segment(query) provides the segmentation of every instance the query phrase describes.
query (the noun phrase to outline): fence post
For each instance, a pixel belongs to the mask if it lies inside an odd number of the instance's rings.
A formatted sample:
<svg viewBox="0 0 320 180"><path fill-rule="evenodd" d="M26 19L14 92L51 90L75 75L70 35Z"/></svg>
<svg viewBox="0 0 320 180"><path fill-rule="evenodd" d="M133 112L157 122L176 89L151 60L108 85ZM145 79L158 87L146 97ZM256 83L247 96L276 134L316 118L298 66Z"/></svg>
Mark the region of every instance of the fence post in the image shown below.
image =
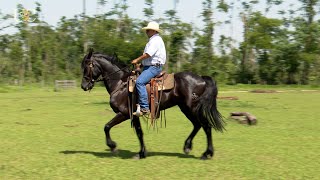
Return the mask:
<svg viewBox="0 0 320 180"><path fill-rule="evenodd" d="M65 89L76 88L76 81L74 80L55 80L55 89L56 91L60 89Z"/></svg>

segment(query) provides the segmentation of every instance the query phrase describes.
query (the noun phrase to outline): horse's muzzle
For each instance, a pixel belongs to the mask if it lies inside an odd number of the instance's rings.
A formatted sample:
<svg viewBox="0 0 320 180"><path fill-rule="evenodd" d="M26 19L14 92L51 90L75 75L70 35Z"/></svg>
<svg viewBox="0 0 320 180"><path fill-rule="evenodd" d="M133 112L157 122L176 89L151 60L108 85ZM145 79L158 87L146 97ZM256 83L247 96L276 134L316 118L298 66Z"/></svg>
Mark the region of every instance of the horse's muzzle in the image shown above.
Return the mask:
<svg viewBox="0 0 320 180"><path fill-rule="evenodd" d="M92 84L94 83L89 82L85 81L87 82L82 82L81 87L84 91L87 91L92 89L94 85Z"/></svg>

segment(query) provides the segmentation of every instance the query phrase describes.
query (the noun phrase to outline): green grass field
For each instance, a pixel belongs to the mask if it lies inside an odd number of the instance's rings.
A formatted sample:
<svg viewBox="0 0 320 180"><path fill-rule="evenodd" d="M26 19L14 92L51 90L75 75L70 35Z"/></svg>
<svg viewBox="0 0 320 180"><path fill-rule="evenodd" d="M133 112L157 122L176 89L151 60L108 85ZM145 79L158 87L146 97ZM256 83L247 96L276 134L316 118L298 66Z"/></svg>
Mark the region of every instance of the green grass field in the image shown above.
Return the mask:
<svg viewBox="0 0 320 180"><path fill-rule="evenodd" d="M142 121L148 153L148 158L141 160L135 160L131 158L139 149L138 140L134 131L130 126L130 120L115 127L111 130L111 137L117 142L119 150L118 155L113 155L105 145L104 126L114 115L108 103L108 93L102 88L96 88L90 94L79 89L56 92L51 89L0 87L0 179L8 180L13 179L179 179L304 179L319 179L320 139L320 121L319 117L320 101L320 91L302 91L303 88L277 87L269 88L286 91L278 93L263 93L237 92L237 88L221 87L219 96L236 96L240 100L218 100L218 109L226 118L227 124L225 133L213 132L215 155L213 159L204 161L198 159L206 148L206 141L204 132L200 131L193 141L193 151L188 155L183 154L183 144L192 129L192 125L184 116L177 107L167 110L167 127L156 130L148 129L146 123ZM229 113L235 111L245 111L253 114L258 118L258 123L255 127L239 124L235 120L228 119ZM238 88L241 90L250 89L250 86Z"/></svg>

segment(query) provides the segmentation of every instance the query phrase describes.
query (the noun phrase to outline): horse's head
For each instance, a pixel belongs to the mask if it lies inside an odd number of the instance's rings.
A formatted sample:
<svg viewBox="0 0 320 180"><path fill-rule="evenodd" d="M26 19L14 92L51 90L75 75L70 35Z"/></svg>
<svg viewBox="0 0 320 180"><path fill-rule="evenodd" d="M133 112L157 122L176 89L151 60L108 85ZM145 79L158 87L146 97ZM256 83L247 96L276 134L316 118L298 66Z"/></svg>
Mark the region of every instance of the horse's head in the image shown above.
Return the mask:
<svg viewBox="0 0 320 180"><path fill-rule="evenodd" d="M129 75L131 72L127 65L120 61L115 53L113 56L111 56L98 53L93 53L93 49L90 49L89 53L83 59L81 67L82 67L83 75L81 87L84 91L90 90L94 87L94 83L98 81L102 81L102 80L106 83L110 84L110 86L112 86L111 81L108 82L108 80L121 80L124 76ZM99 78L100 74L103 77Z"/></svg>
<svg viewBox="0 0 320 180"><path fill-rule="evenodd" d="M81 87L84 91L91 90L94 86L95 81L96 81L101 74L101 69L100 71L99 64L94 59L93 54L93 50L92 47L87 55L86 54L82 62L81 67L83 72L83 76L82 80Z"/></svg>

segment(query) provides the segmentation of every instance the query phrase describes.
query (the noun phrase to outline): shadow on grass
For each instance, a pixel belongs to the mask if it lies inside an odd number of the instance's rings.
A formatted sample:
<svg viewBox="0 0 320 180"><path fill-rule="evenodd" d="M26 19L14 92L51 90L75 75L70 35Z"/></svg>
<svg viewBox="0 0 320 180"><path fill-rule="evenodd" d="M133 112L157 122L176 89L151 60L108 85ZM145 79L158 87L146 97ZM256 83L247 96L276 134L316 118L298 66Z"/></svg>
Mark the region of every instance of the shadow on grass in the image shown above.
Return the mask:
<svg viewBox="0 0 320 180"><path fill-rule="evenodd" d="M138 153L136 152L132 152L128 150L124 150L118 149L118 151L117 153L113 153L109 150L106 150L106 152L102 152L86 151L71 151L67 150L58 152L66 155L75 154L90 154L100 158L105 158L118 157L122 159L131 159ZM147 157L154 156L170 156L182 158L194 158L199 159L193 155L188 155L180 153L164 152L147 152Z"/></svg>

